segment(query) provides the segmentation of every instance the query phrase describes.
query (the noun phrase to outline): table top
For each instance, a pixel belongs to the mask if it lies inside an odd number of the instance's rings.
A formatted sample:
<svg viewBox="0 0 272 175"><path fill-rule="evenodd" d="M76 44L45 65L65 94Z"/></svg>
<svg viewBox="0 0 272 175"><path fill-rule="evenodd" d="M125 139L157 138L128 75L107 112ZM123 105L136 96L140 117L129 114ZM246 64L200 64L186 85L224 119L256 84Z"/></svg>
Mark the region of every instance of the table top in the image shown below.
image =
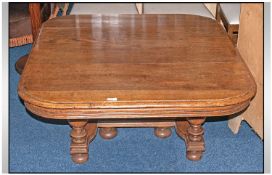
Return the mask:
<svg viewBox="0 0 272 175"><path fill-rule="evenodd" d="M195 110L210 109L220 111L221 107L229 107L248 103L256 91L256 86L251 74L222 27L214 20L203 17L190 15L76 15L54 18L44 23L32 50L20 80L18 91L21 98L28 104L48 109L103 109L168 108L174 108ZM234 111L228 113L238 112Z"/></svg>

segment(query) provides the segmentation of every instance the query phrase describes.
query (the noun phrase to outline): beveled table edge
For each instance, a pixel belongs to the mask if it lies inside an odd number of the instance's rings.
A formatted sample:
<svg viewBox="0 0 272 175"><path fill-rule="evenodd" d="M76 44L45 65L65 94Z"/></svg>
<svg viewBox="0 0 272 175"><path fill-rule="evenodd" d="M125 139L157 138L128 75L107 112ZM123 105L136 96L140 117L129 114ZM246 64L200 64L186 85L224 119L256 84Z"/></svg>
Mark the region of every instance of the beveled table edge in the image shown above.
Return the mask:
<svg viewBox="0 0 272 175"><path fill-rule="evenodd" d="M220 107L233 105L245 102L245 101L249 101L255 96L256 92L256 85L254 82L252 87L249 88L246 92L239 95L220 99L216 99L194 100L148 100L128 101L93 101L86 103L62 103L51 101L44 100L34 97L30 94L28 92L24 87L22 81L20 80L18 91L19 96L26 102L32 104L36 106L47 108L72 109L96 109L119 108L145 108L168 107L181 107L185 108L190 107Z"/></svg>
<svg viewBox="0 0 272 175"><path fill-rule="evenodd" d="M37 115L41 116L45 118L58 119L95 119L93 120L100 119L147 119L166 118L173 119L171 118L190 117L216 117L225 116L237 113L245 109L250 105L250 101L245 101L245 102L234 105L218 107L210 108L209 107L203 108L185 108L173 107L141 108L142 107L136 108L119 108L111 109L113 108L97 109L66 109L48 108L36 106L32 104L25 102L25 106L28 110Z"/></svg>

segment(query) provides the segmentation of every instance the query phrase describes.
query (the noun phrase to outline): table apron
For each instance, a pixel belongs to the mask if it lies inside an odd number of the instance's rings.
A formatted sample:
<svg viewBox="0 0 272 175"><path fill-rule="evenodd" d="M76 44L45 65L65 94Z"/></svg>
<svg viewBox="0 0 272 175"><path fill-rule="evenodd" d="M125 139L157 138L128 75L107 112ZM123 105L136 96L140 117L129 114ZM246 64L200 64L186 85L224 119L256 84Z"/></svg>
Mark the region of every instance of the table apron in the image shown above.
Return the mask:
<svg viewBox="0 0 272 175"><path fill-rule="evenodd" d="M40 116L45 118L60 119L145 119L152 118L150 119L159 118L172 118L195 117L209 117L224 116L234 114L240 112L248 107L250 102L248 101L245 102L229 106L214 107L206 108L208 107L202 108L176 108L178 107L172 108L142 108L108 109L65 109L47 108L36 106L26 102L25 103L26 108L33 113Z"/></svg>

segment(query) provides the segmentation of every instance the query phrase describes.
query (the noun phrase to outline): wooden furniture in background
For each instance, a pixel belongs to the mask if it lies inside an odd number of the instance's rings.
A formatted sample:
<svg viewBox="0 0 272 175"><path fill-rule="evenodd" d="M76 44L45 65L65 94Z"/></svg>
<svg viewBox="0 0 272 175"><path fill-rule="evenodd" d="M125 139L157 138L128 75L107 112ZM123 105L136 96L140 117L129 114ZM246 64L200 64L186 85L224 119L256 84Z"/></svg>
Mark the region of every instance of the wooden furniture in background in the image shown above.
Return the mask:
<svg viewBox="0 0 272 175"><path fill-rule="evenodd" d="M238 36L239 26L240 8L240 3L218 3L217 6L217 11L216 18L218 22L222 22L229 36L232 40L235 45L236 45Z"/></svg>
<svg viewBox="0 0 272 175"><path fill-rule="evenodd" d="M155 133L162 138L169 133L168 127L175 127L178 135L185 140L187 158L191 160L199 160L205 148L202 125L207 117L218 117L233 114L245 109L249 104L256 91L256 86L251 74L227 35L220 25L214 19L191 15L146 15L92 15L59 17L44 24L38 39L31 52L26 66L19 83L18 92L28 110L40 116L51 119L67 120L72 127L71 136L71 158L76 163L84 163L88 158L89 143L94 139L98 127L105 127L100 133L104 137L110 134L117 134L115 127L155 127Z"/></svg>
<svg viewBox="0 0 272 175"><path fill-rule="evenodd" d="M9 3L9 47L15 47L20 46L34 42L33 41L33 39L31 29L31 24L30 17L28 9L28 3Z"/></svg>
<svg viewBox="0 0 272 175"><path fill-rule="evenodd" d="M69 5L69 3L52 3L53 10L52 11L51 16L50 14L50 19L57 17L58 14L60 10L62 11L62 15L60 16L66 16L67 14L68 9Z"/></svg>
<svg viewBox="0 0 272 175"><path fill-rule="evenodd" d="M30 3L14 2L10 2L9 5L9 47L15 47L20 46L34 42L33 41L33 36L32 31L36 29L31 28L31 20L33 20L32 15L33 17L33 10L31 6L37 4L40 6L39 11L36 12L41 14L41 20L44 20L48 18L50 14L50 7L48 3L41 3L41 5L38 3Z"/></svg>
<svg viewBox="0 0 272 175"><path fill-rule="evenodd" d="M139 14L142 14L143 12L143 3L136 3L136 7Z"/></svg>
<svg viewBox="0 0 272 175"><path fill-rule="evenodd" d="M138 14L137 8L136 7L136 3L123 3L119 2L121 3L73 3L73 6L71 10L70 15L75 15L94 14Z"/></svg>
<svg viewBox="0 0 272 175"><path fill-rule="evenodd" d="M95 14L99 13L104 14L134 14L135 12L134 6L139 14L143 14L144 12L144 8L146 5L148 6L155 6L155 10L157 5L160 5L159 10L161 11L157 11L157 14L161 14L158 12L166 12L170 14L196 14L204 16L210 17L214 16L215 18L216 3L205 3L205 5L202 3L169 3L157 4L153 3L153 5L152 4L144 3L129 3L125 4L121 3L110 3L105 4L97 3L89 3L85 4L79 3L75 3L75 8L73 7L75 9L72 9L71 14ZM147 13L150 13L150 10L147 10ZM62 3L60 4L64 4L66 3ZM54 13L57 14L57 12ZM56 16L55 14L54 17Z"/></svg>
<svg viewBox="0 0 272 175"><path fill-rule="evenodd" d="M50 11L49 7L45 10L44 11L40 3L28 3L28 9L30 17L31 25L31 29L32 35L31 35L33 39L32 41L35 41L36 38L40 28L43 21L47 20L49 17L48 12L43 12L46 11ZM20 58L19 58L15 65L16 71L20 74L21 74L23 70L25 65L28 58L28 54L24 56ZM46 14L48 15L43 15Z"/></svg>
<svg viewBox="0 0 272 175"><path fill-rule="evenodd" d="M263 139L263 122L264 117L263 104L263 26L264 28L263 19L263 3L242 3L241 6L240 27L237 47L242 57L252 73L254 78L257 85L257 93L251 104L247 110L240 116L229 121L229 125L233 132L236 133L238 132L240 124L242 120L246 120L258 135Z"/></svg>
<svg viewBox="0 0 272 175"><path fill-rule="evenodd" d="M41 10L40 10L41 8L40 3L29 3L29 11L31 18L30 17L31 21L32 32L34 40L36 39L38 33L42 23L41 14Z"/></svg>
<svg viewBox="0 0 272 175"><path fill-rule="evenodd" d="M217 3L204 3L204 4L206 7L214 17L216 17Z"/></svg>
<svg viewBox="0 0 272 175"><path fill-rule="evenodd" d="M210 18L215 19L215 18L209 10L204 4L205 3L143 3L143 8L144 14L184 14L197 15L206 17Z"/></svg>

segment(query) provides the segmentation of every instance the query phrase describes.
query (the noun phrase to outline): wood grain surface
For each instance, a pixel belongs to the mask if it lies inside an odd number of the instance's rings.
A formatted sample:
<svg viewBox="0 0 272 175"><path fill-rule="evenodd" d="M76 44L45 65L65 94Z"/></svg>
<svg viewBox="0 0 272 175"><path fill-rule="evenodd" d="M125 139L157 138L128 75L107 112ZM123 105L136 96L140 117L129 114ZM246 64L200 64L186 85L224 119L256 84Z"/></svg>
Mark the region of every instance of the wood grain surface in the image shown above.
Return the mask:
<svg viewBox="0 0 272 175"><path fill-rule="evenodd" d="M20 80L18 92L29 110L44 117L63 119L84 118L107 119L114 113L114 118L139 118L160 116L165 115L170 117L199 116L215 116L226 115L238 112L248 106L251 99L256 94L256 85L247 67L224 30L215 20L203 17L190 15L83 15L81 16L66 16L52 19L45 22L42 26L35 45L32 50Z"/></svg>

